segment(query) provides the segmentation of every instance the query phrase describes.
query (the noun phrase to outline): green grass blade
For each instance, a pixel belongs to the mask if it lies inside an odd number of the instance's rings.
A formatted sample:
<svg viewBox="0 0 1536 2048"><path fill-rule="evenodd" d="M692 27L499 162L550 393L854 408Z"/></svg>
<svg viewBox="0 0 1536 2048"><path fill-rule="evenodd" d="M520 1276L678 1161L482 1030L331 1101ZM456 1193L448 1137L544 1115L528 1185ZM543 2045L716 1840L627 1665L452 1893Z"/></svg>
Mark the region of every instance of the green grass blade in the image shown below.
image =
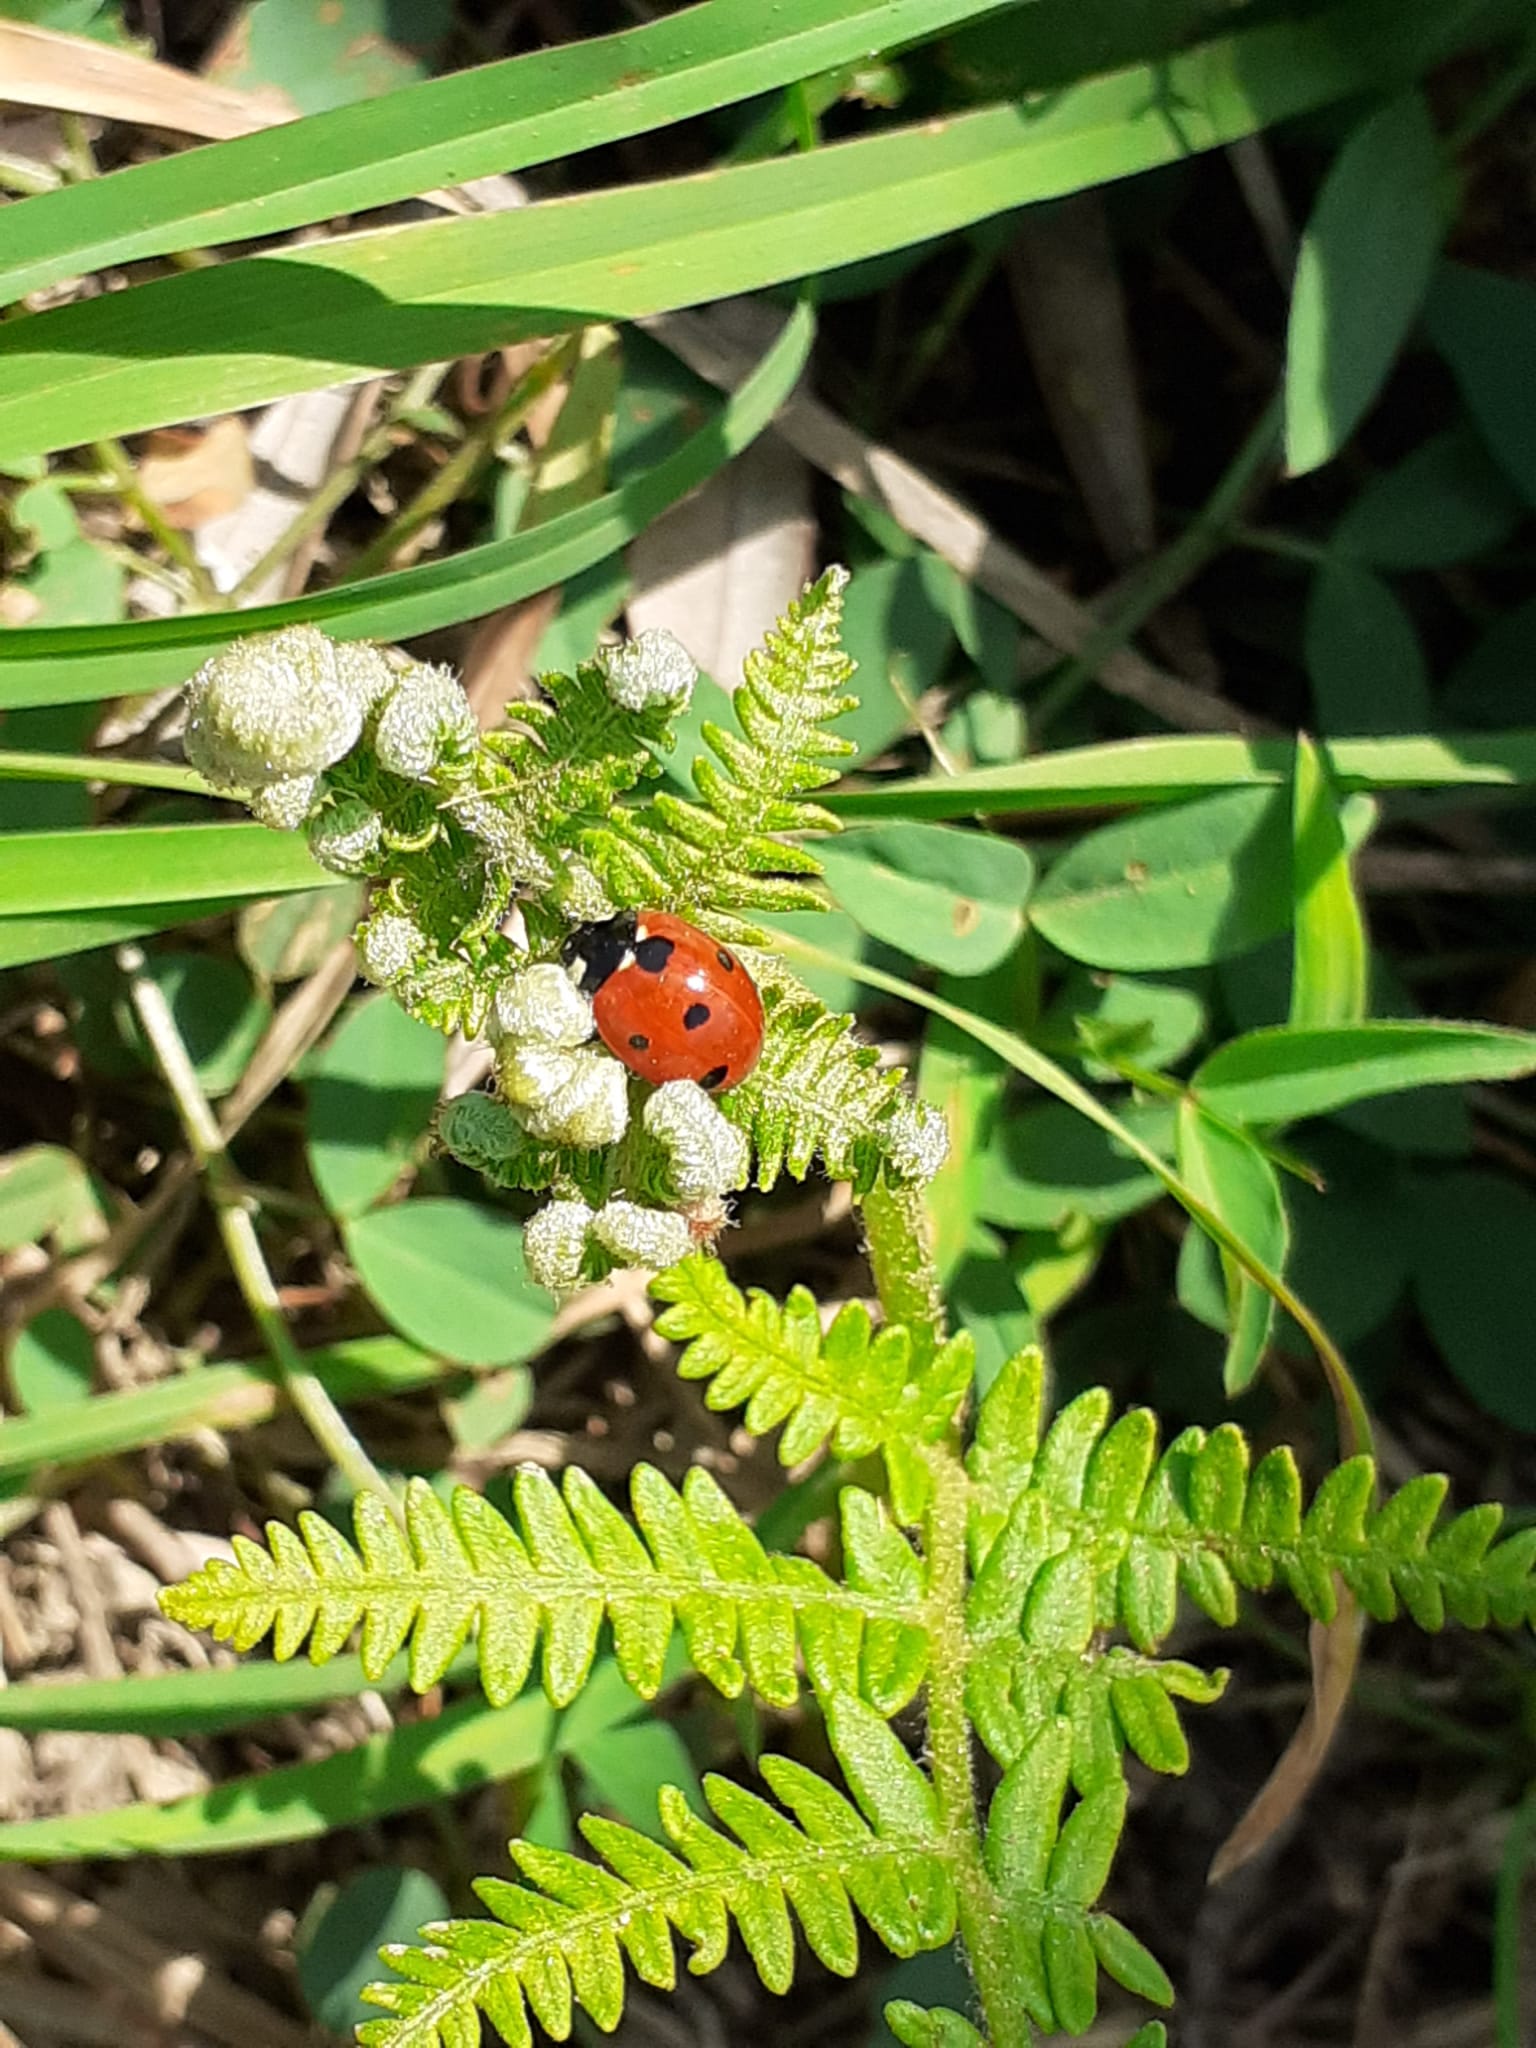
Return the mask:
<svg viewBox="0 0 1536 2048"><path fill-rule="evenodd" d="M61 1684L13 1684L0 1689L0 1728L102 1733L134 1732L165 1740L216 1734L274 1716L303 1711L372 1691L388 1696L408 1688L410 1659L402 1652L376 1682L366 1678L359 1656L342 1655L319 1667L303 1660L282 1664L257 1656L230 1666ZM471 1647L464 1649L444 1676L444 1684L473 1678L477 1667L477 1652Z"/></svg>
<svg viewBox="0 0 1536 2048"><path fill-rule="evenodd" d="M19 915L0 917L0 969L15 967L137 940L182 924L222 914L233 906L230 898L201 901L139 905L133 911L95 910L63 915Z"/></svg>
<svg viewBox="0 0 1536 2048"><path fill-rule="evenodd" d="M0 265L0 303L60 279L175 251L273 235L488 174L524 169L703 113L939 31L1007 4L1009 0L797 0L793 9L765 10L757 0L710 0L634 29L438 78L262 133L139 165L21 202L7 209L5 262Z"/></svg>
<svg viewBox="0 0 1536 2048"><path fill-rule="evenodd" d="M23 1478L45 1468L66 1468L137 1450L206 1428L228 1433L266 1422L282 1405L283 1397L273 1367L265 1361L212 1363L165 1379L53 1408L42 1414L0 1420L0 1479ZM390 1396L459 1375L459 1369L393 1335L345 1341L301 1354L301 1363L338 1403Z"/></svg>
<svg viewBox="0 0 1536 2048"><path fill-rule="evenodd" d="M638 532L756 439L793 388L805 364L814 331L814 315L803 304L728 403L672 454L638 478L590 504L549 520L528 533L460 552L450 558L284 603L227 614L92 628L19 629L0 635L0 710L145 693L183 681L217 648L244 634L294 623L317 623L337 637L400 640L483 615L553 586L621 549Z"/></svg>
<svg viewBox="0 0 1536 2048"><path fill-rule="evenodd" d="M417 1721L317 1762L292 1765L221 1784L206 1793L161 1805L143 1803L109 1811L22 1822L0 1828L0 1862L44 1863L82 1857L123 1858L136 1854L185 1855L228 1853L318 1837L337 1829L426 1805L536 1767L548 1752L554 1713L541 1693L532 1693L500 1709L489 1708L478 1698L457 1703L435 1719Z"/></svg>
<svg viewBox="0 0 1536 2048"><path fill-rule="evenodd" d="M355 235L193 270L0 326L0 462L266 401L291 392L469 354L604 319L625 320L763 287L923 241L1024 203L1062 195L1215 147L1311 107L1379 84L1397 45L1382 41L1380 0L1346 0L1313 18L1219 37L1165 61L1095 78L1042 104L1007 106L885 132L790 157L498 213Z"/></svg>
<svg viewBox="0 0 1536 2048"><path fill-rule="evenodd" d="M208 794L208 786L192 767L170 763L152 762L105 756L75 755L0 749L0 780L37 780L49 782L95 782L108 785L161 789L190 794Z"/></svg>
<svg viewBox="0 0 1536 2048"><path fill-rule="evenodd" d="M68 830L6 834L0 863L0 918L281 894L325 885L328 875L314 863L300 834L274 832L254 823L140 826L103 829L84 834Z"/></svg>
<svg viewBox="0 0 1536 2048"><path fill-rule="evenodd" d="M1368 1007L1369 951L1364 920L1350 870L1350 852L1339 804L1317 746L1304 734L1297 739L1292 804L1293 965L1289 1021L1294 1025L1352 1024L1365 1016Z"/></svg>
<svg viewBox="0 0 1536 2048"><path fill-rule="evenodd" d="M1286 784L1293 772L1296 748L1290 739L1249 740L1224 736L1163 736L1063 750L1017 762L946 776L889 782L867 789L830 793L819 799L843 818L949 818L1175 802L1227 787ZM1502 732L1348 738L1316 743L1337 788L1343 792L1444 787L1515 788L1536 783L1536 730L1516 729Z"/></svg>

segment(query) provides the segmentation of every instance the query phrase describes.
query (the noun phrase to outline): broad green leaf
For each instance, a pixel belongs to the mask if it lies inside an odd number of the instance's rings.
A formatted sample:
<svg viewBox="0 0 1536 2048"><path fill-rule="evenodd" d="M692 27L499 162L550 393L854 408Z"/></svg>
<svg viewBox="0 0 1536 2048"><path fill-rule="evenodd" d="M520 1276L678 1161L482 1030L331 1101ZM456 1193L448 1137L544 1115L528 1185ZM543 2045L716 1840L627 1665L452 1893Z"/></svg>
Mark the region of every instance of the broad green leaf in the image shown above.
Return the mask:
<svg viewBox="0 0 1536 2048"><path fill-rule="evenodd" d="M1145 1069L1160 1070L1178 1063L1198 1041L1206 1029L1206 1007L1197 992L1179 984L1074 967L1058 991L1042 1023L1046 1033L1075 1034L1103 1051L1105 1059L1118 1055ZM1094 1079L1112 1079L1114 1070L1103 1061L1084 1056L1085 1068Z"/></svg>
<svg viewBox="0 0 1536 2048"><path fill-rule="evenodd" d="M942 1019L935 1019L925 1033L917 1073L918 1094L944 1114L950 1146L945 1160L923 1192L930 1223L932 1253L941 1278L947 1280L966 1253L978 1215L985 1154L1007 1081L1007 1070L997 1058ZM1019 992L1022 977L1012 956L998 968L988 988L972 983L973 998L987 1007L985 997L993 989L1004 1003Z"/></svg>
<svg viewBox="0 0 1536 2048"><path fill-rule="evenodd" d="M286 247L58 307L0 327L0 462L438 359L451 358L604 319L620 321L756 289L928 239L1013 207L1178 160L1374 82L1381 56L1341 31L1371 7L1346 0L1311 20L1276 23L1207 42L1163 62L1092 79L1027 111L1004 106L873 134L785 158L530 206Z"/></svg>
<svg viewBox="0 0 1536 2048"><path fill-rule="evenodd" d="M79 1319L64 1309L54 1308L44 1310L20 1328L10 1346L7 1364L10 1387L23 1413L39 1416L73 1408L89 1395L95 1364L94 1340Z"/></svg>
<svg viewBox="0 0 1536 2048"><path fill-rule="evenodd" d="M1156 737L1060 750L1015 763L953 775L891 781L876 788L831 792L822 800L843 819L914 817L937 819L1102 807L1106 804L1168 805L1227 789L1276 787L1291 781L1295 751L1291 739L1255 740L1205 735ZM1536 729L1326 741L1322 746L1338 786L1345 791L1451 787L1509 788L1536 782Z"/></svg>
<svg viewBox="0 0 1536 2048"><path fill-rule="evenodd" d="M253 986L243 967L233 960L209 953L161 953L149 955L143 973L157 986L169 1006L204 1094L215 1099L235 1087L272 1016L270 999ZM157 1062L132 1012L124 1009L124 1033L147 1067L157 1071Z"/></svg>
<svg viewBox="0 0 1536 2048"><path fill-rule="evenodd" d="M545 1754L553 1710L536 1691L502 1708L489 1708L479 1697L458 1702L434 1719L417 1720L321 1760L266 1770L165 1805L147 1804L0 1826L0 1862L44 1863L81 1858L224 1854L315 1838L397 1812L408 1811L535 1768Z"/></svg>
<svg viewBox="0 0 1536 2048"><path fill-rule="evenodd" d="M953 1319L974 1340L974 1385L979 1395L986 1392L1008 1359L1040 1336L1036 1314L1024 1296L1016 1260L995 1232L975 1222L950 1273L946 1292Z"/></svg>
<svg viewBox="0 0 1536 2048"><path fill-rule="evenodd" d="M1116 1220L1156 1200L1161 1186L1142 1162L1119 1149L1109 1134L1090 1125L1067 1104L1052 1103L1001 1119L989 1146L978 1198L978 1212L989 1221L1013 1228L1056 1229L1074 1215L1101 1222ZM1173 1151L1173 1119L1167 1104L1121 1105L1117 1119L1162 1154Z"/></svg>
<svg viewBox="0 0 1536 2048"><path fill-rule="evenodd" d="M449 1917L450 1904L435 1879L422 1870L376 1863L360 1870L337 1887L324 1885L301 1920L294 1943L296 1972L306 2005L315 2020L334 2035L350 2036L354 2027L377 2011L361 2001L361 1989L379 1977L379 1950L387 1943L412 1943L427 1923Z"/></svg>
<svg viewBox="0 0 1536 2048"><path fill-rule="evenodd" d="M104 1226L101 1206L82 1161L61 1147L40 1144L20 1149L0 1158L0 1253L56 1237L66 1250L74 1250L101 1234Z"/></svg>
<svg viewBox="0 0 1536 2048"><path fill-rule="evenodd" d="M1370 479L1333 529L1332 551L1379 569L1400 570L1449 566L1489 551L1505 541L1522 515L1522 503L1480 437L1463 424L1427 438L1398 464Z"/></svg>
<svg viewBox="0 0 1536 2048"><path fill-rule="evenodd" d="M121 170L9 207L0 301L11 301L50 281L154 255L248 239L372 208L490 173L515 171L719 108L884 47L915 40L988 9L988 0L798 0L790 17L765 16L755 0L715 0L614 35L575 42L462 72L289 126Z"/></svg>
<svg viewBox="0 0 1536 2048"><path fill-rule="evenodd" d="M1202 966L1243 953L1287 927L1291 917L1290 802L1278 789L1251 788L1230 790L1118 821L1086 836L1054 863L1032 898L1029 915L1036 930L1068 956L1096 967L1134 971Z"/></svg>
<svg viewBox="0 0 1536 2048"><path fill-rule="evenodd" d="M1422 302L1445 223L1439 148L1428 110L1420 93L1408 91L1367 118L1351 134L1330 168L1301 240L1288 329L1285 382L1285 442L1287 466L1293 475L1315 468L1333 456L1374 401Z"/></svg>
<svg viewBox="0 0 1536 2048"><path fill-rule="evenodd" d="M998 965L1015 946L1024 931L1024 908L1034 876L1034 864L1026 850L1007 839L917 822L860 829L817 846L830 887L846 912L867 932L904 953L957 975L981 974Z"/></svg>
<svg viewBox="0 0 1536 2048"><path fill-rule="evenodd" d="M314 886L323 878L300 834L275 832L255 823L135 826L78 832L7 834L0 869L0 920L82 911L112 910L251 895L271 895Z"/></svg>
<svg viewBox="0 0 1536 2048"><path fill-rule="evenodd" d="M697 1797L698 1773L676 1728L649 1713L627 1725L608 1728L599 1739L577 1747L566 1746L566 1752L574 1757L584 1781L588 1805L597 1803L644 1833L659 1836L658 1795L665 1785L675 1785Z"/></svg>
<svg viewBox="0 0 1536 2048"><path fill-rule="evenodd" d="M1318 749L1304 734L1298 738L1293 803L1293 952L1289 1022L1299 1026L1352 1024L1367 1014L1368 948L1361 909L1355 893L1339 807Z"/></svg>
<svg viewBox="0 0 1536 2048"><path fill-rule="evenodd" d="M525 1420L532 1405L534 1390L532 1376L525 1366L513 1366L473 1380L463 1393L449 1398L443 1404L444 1419L459 1451L487 1451L513 1433Z"/></svg>
<svg viewBox="0 0 1536 2048"><path fill-rule="evenodd" d="M0 635L0 708L69 702L150 691L183 681L216 649L240 635L297 623L318 624L337 637L400 640L490 612L552 586L617 552L641 528L723 465L763 429L793 388L807 357L814 328L810 306L802 303L735 395L672 453L595 502L547 521L532 532L461 551L447 558L280 604L227 613L73 631L17 630Z"/></svg>
<svg viewBox="0 0 1536 2048"><path fill-rule="evenodd" d="M435 1198L411 1201L354 1218L347 1225L344 1238L362 1284L380 1311L401 1334L427 1349L469 1365L497 1365L522 1360L544 1337L553 1311L549 1296L528 1278L523 1264L521 1228L509 1214L467 1201Z"/></svg>
<svg viewBox="0 0 1536 2048"><path fill-rule="evenodd" d="M1304 657L1318 722L1325 733L1388 734L1426 728L1434 722L1428 667L1414 622L1390 586L1369 569L1349 560L1329 557L1318 565L1310 584L1304 627Z"/></svg>
<svg viewBox="0 0 1536 2048"><path fill-rule="evenodd" d="M439 57L454 17L450 0L412 0L402 16L397 0L332 0L318 8L308 0L245 0L226 32L210 74L218 84L248 92L270 87L283 92L302 114L311 114L394 91L422 77L430 59Z"/></svg>
<svg viewBox="0 0 1536 2048"><path fill-rule="evenodd" d="M1263 1264L1274 1271L1283 1271L1289 1240L1288 1221L1275 1168L1248 1136L1218 1123L1203 1112L1195 1098L1184 1097L1178 1108L1178 1164L1183 1178ZM1225 1284L1228 1343L1222 1379L1229 1398L1244 1392L1258 1372L1273 1329L1275 1300L1224 1250L1220 1257Z"/></svg>
<svg viewBox="0 0 1536 2048"><path fill-rule="evenodd" d="M390 1190L422 1141L442 1086L446 1046L440 1033L410 1017L387 995L375 995L356 1006L308 1067L307 1149L311 1173L329 1211L339 1218L355 1217Z"/></svg>
<svg viewBox="0 0 1536 2048"><path fill-rule="evenodd" d="M920 699L941 682L956 639L952 622L936 602L916 556L879 562L854 573L844 598L842 646L857 664L858 708L838 724L839 735L854 741L864 759L877 756L913 724Z"/></svg>
<svg viewBox="0 0 1536 2048"><path fill-rule="evenodd" d="M204 1429L231 1432L266 1421L284 1406L275 1368L266 1363L225 1363L203 1366L131 1389L98 1395L63 1412L0 1421L0 1480L20 1478L51 1467L68 1467L158 1444ZM338 1402L387 1396L451 1377L454 1369L430 1354L398 1338L385 1336L350 1340L301 1354L301 1362Z"/></svg>
<svg viewBox="0 0 1536 2048"><path fill-rule="evenodd" d="M1384 1322L1406 1286L1410 1264L1411 1216L1405 1191L1406 1178L1393 1154L1334 1124L1317 1124L1299 1137L1295 1147L1324 1178L1321 1191L1294 1175L1284 1181L1292 1244L1287 1277L1339 1343L1349 1346ZM1276 1339L1292 1350L1305 1350L1305 1340L1284 1317Z"/></svg>
<svg viewBox="0 0 1536 2048"><path fill-rule="evenodd" d="M1528 505L1536 505L1536 418L1530 405L1526 367L1536 356L1536 286L1527 280L1448 263L1437 270L1425 308L1425 325L1430 339L1448 363L1489 450Z"/></svg>
<svg viewBox="0 0 1536 2048"><path fill-rule="evenodd" d="M333 886L250 904L241 912L236 925L236 948L251 971L267 984L300 980L317 970L338 942L350 936L365 910L367 888L362 883L339 883Z"/></svg>
<svg viewBox="0 0 1536 2048"><path fill-rule="evenodd" d="M1480 1171L1461 1171L1434 1177L1424 1176L1415 1188L1414 1289L1424 1319L1451 1372L1481 1408L1512 1428L1536 1432L1536 1320L1528 1277L1536 1267L1536 1197L1516 1181Z"/></svg>
<svg viewBox="0 0 1536 2048"><path fill-rule="evenodd" d="M1330 1027L1279 1027L1251 1032L1219 1048L1197 1071L1190 1086L1214 1115L1251 1125L1276 1126L1330 1113L1348 1104L1410 1088L1512 1078L1536 1070L1536 1035L1476 1023L1388 1019Z"/></svg>

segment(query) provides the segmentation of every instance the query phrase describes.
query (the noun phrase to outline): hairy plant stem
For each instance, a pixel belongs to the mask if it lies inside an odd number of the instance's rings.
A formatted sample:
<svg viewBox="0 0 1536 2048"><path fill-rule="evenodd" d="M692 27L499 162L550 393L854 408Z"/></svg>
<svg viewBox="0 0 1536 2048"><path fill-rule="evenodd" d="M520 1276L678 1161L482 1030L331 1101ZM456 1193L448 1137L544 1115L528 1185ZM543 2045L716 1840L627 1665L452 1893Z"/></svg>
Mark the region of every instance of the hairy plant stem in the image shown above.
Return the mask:
<svg viewBox="0 0 1536 2048"><path fill-rule="evenodd" d="M956 1887L959 1925L993 2048L1029 2048L1029 2024L1012 1986L1002 1910L983 1858L972 1757L971 1727L963 1689L970 1656L965 1623L967 1488L956 1434L928 1454L935 1492L924 1522L924 1547L929 1577L928 1602L933 1643L927 1687L929 1767L938 1809L939 1836L949 1856ZM946 1318L942 1292L930 1250L925 1210L919 1188L893 1187L882 1179L861 1201L866 1246L885 1318L905 1323L911 1335L914 1366L920 1369L945 1339Z"/></svg>
<svg viewBox="0 0 1536 2048"><path fill-rule="evenodd" d="M282 1388L320 1446L355 1492L374 1491L389 1500L389 1488L323 1384L307 1369L287 1329L277 1291L256 1233L252 1199L229 1157L222 1132L199 1083L175 1017L161 989L145 971L145 957L139 946L123 945L117 955L137 1017L173 1097L192 1153L207 1189L230 1264L250 1314L277 1369Z"/></svg>

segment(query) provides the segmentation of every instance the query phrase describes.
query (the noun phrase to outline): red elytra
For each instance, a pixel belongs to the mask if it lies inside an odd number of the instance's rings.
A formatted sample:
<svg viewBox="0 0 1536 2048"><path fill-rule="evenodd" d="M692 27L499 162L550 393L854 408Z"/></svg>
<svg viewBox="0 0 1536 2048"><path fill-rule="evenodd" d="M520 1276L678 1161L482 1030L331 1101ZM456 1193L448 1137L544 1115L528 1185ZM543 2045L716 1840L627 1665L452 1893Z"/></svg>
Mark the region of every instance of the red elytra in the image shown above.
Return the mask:
<svg viewBox="0 0 1536 2048"><path fill-rule="evenodd" d="M686 921L668 912L641 910L583 926L566 939L562 956L580 988L592 998L596 1027L605 1046L635 1074L654 1085L685 1078L716 1094L738 1085L755 1067L763 1044L764 1014L760 995L749 973L732 951Z"/></svg>

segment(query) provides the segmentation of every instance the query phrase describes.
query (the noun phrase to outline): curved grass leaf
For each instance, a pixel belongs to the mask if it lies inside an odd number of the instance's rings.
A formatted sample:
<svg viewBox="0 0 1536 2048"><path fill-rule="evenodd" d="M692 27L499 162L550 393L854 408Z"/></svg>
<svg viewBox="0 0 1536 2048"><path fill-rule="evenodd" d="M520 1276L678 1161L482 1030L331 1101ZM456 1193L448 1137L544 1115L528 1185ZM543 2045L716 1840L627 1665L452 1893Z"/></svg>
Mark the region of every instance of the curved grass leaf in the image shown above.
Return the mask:
<svg viewBox="0 0 1536 2048"><path fill-rule="evenodd" d="M1379 43L1364 31L1377 12L1372 0L1348 0L1303 23L1279 23L1208 41L1169 60L1090 80L1039 105L1000 107L869 136L791 157L503 212L344 237L198 269L11 322L0 329L0 462L248 405L289 393L567 331L598 319L629 320L848 264L949 232L1011 207L1081 189L1221 145L1276 120L1374 84L1382 71Z"/></svg>
<svg viewBox="0 0 1536 2048"><path fill-rule="evenodd" d="M1351 1103L1416 1087L1507 1079L1536 1071L1536 1035L1484 1024L1435 1020L1389 1019L1333 1026L1279 1027L1251 1032L1220 1047L1194 1074L1191 1089L1212 1113L1229 1120L1270 1127L1330 1113Z"/></svg>
<svg viewBox="0 0 1536 2048"><path fill-rule="evenodd" d="M206 1428L226 1433L264 1423L283 1406L282 1392L271 1364L230 1362L203 1366L153 1383L96 1396L38 1416L0 1420L0 1480L18 1479L45 1469L64 1469L137 1450ZM301 1363L337 1402L387 1397L455 1376L458 1369L399 1337L381 1336L349 1340L301 1354Z"/></svg>
<svg viewBox="0 0 1536 2048"><path fill-rule="evenodd" d="M251 822L221 824L140 826L95 830L5 834L0 869L0 919L253 896L268 896L317 887L327 874L314 863L300 834L274 832Z"/></svg>
<svg viewBox="0 0 1536 2048"><path fill-rule="evenodd" d="M81 1858L221 1854L309 1839L448 1798L535 1768L547 1754L555 1714L541 1694L533 1693L497 1709L477 1697L454 1704L435 1719L415 1721L331 1756L230 1781L207 1792L165 1804L142 1803L104 1811L0 1825L0 1862L44 1863Z"/></svg>
<svg viewBox="0 0 1536 2048"><path fill-rule="evenodd" d="M1219 790L1282 785L1291 780L1296 749L1292 740L1199 735L1163 736L1064 749L1000 766L941 776L892 781L872 788L829 793L821 800L842 819L897 817L936 819L1094 808L1108 804L1143 805L1174 803ZM1536 783L1536 730L1517 729L1482 733L1331 739L1317 743L1338 789L1350 791L1451 787L1511 788Z"/></svg>
<svg viewBox="0 0 1536 2048"><path fill-rule="evenodd" d="M1178 1161L1181 1174L1250 1249L1255 1259L1278 1273L1283 1271L1289 1246L1289 1224L1275 1167L1250 1137L1205 1115L1194 1098L1184 1097L1178 1107ZM1274 1323L1275 1300L1230 1253L1221 1252L1228 1341L1222 1382L1230 1398L1242 1393L1257 1375Z"/></svg>
<svg viewBox="0 0 1536 2048"><path fill-rule="evenodd" d="M336 637L400 640L489 612L545 589L618 551L643 527L727 462L761 432L793 388L808 355L814 324L810 308L803 304L731 399L676 451L639 478L587 505L555 517L529 532L396 573L279 604L213 616L191 616L98 629L17 629L0 636L0 710L140 693L179 683L223 644L243 635L295 623L319 624Z"/></svg>
<svg viewBox="0 0 1536 2048"><path fill-rule="evenodd" d="M1290 1020L1293 1025L1338 1025L1361 1021L1368 1008L1369 949L1361 909L1355 893L1341 811L1317 746L1303 735L1298 737L1292 801L1293 949Z"/></svg>
<svg viewBox="0 0 1536 2048"><path fill-rule="evenodd" d="M628 31L540 51L429 81L288 125L83 181L8 208L0 302L8 302L60 278L176 251L277 234L492 173L509 173L694 116L995 10L1005 0L799 0L792 11L766 14L756 0L712 0Z"/></svg>

